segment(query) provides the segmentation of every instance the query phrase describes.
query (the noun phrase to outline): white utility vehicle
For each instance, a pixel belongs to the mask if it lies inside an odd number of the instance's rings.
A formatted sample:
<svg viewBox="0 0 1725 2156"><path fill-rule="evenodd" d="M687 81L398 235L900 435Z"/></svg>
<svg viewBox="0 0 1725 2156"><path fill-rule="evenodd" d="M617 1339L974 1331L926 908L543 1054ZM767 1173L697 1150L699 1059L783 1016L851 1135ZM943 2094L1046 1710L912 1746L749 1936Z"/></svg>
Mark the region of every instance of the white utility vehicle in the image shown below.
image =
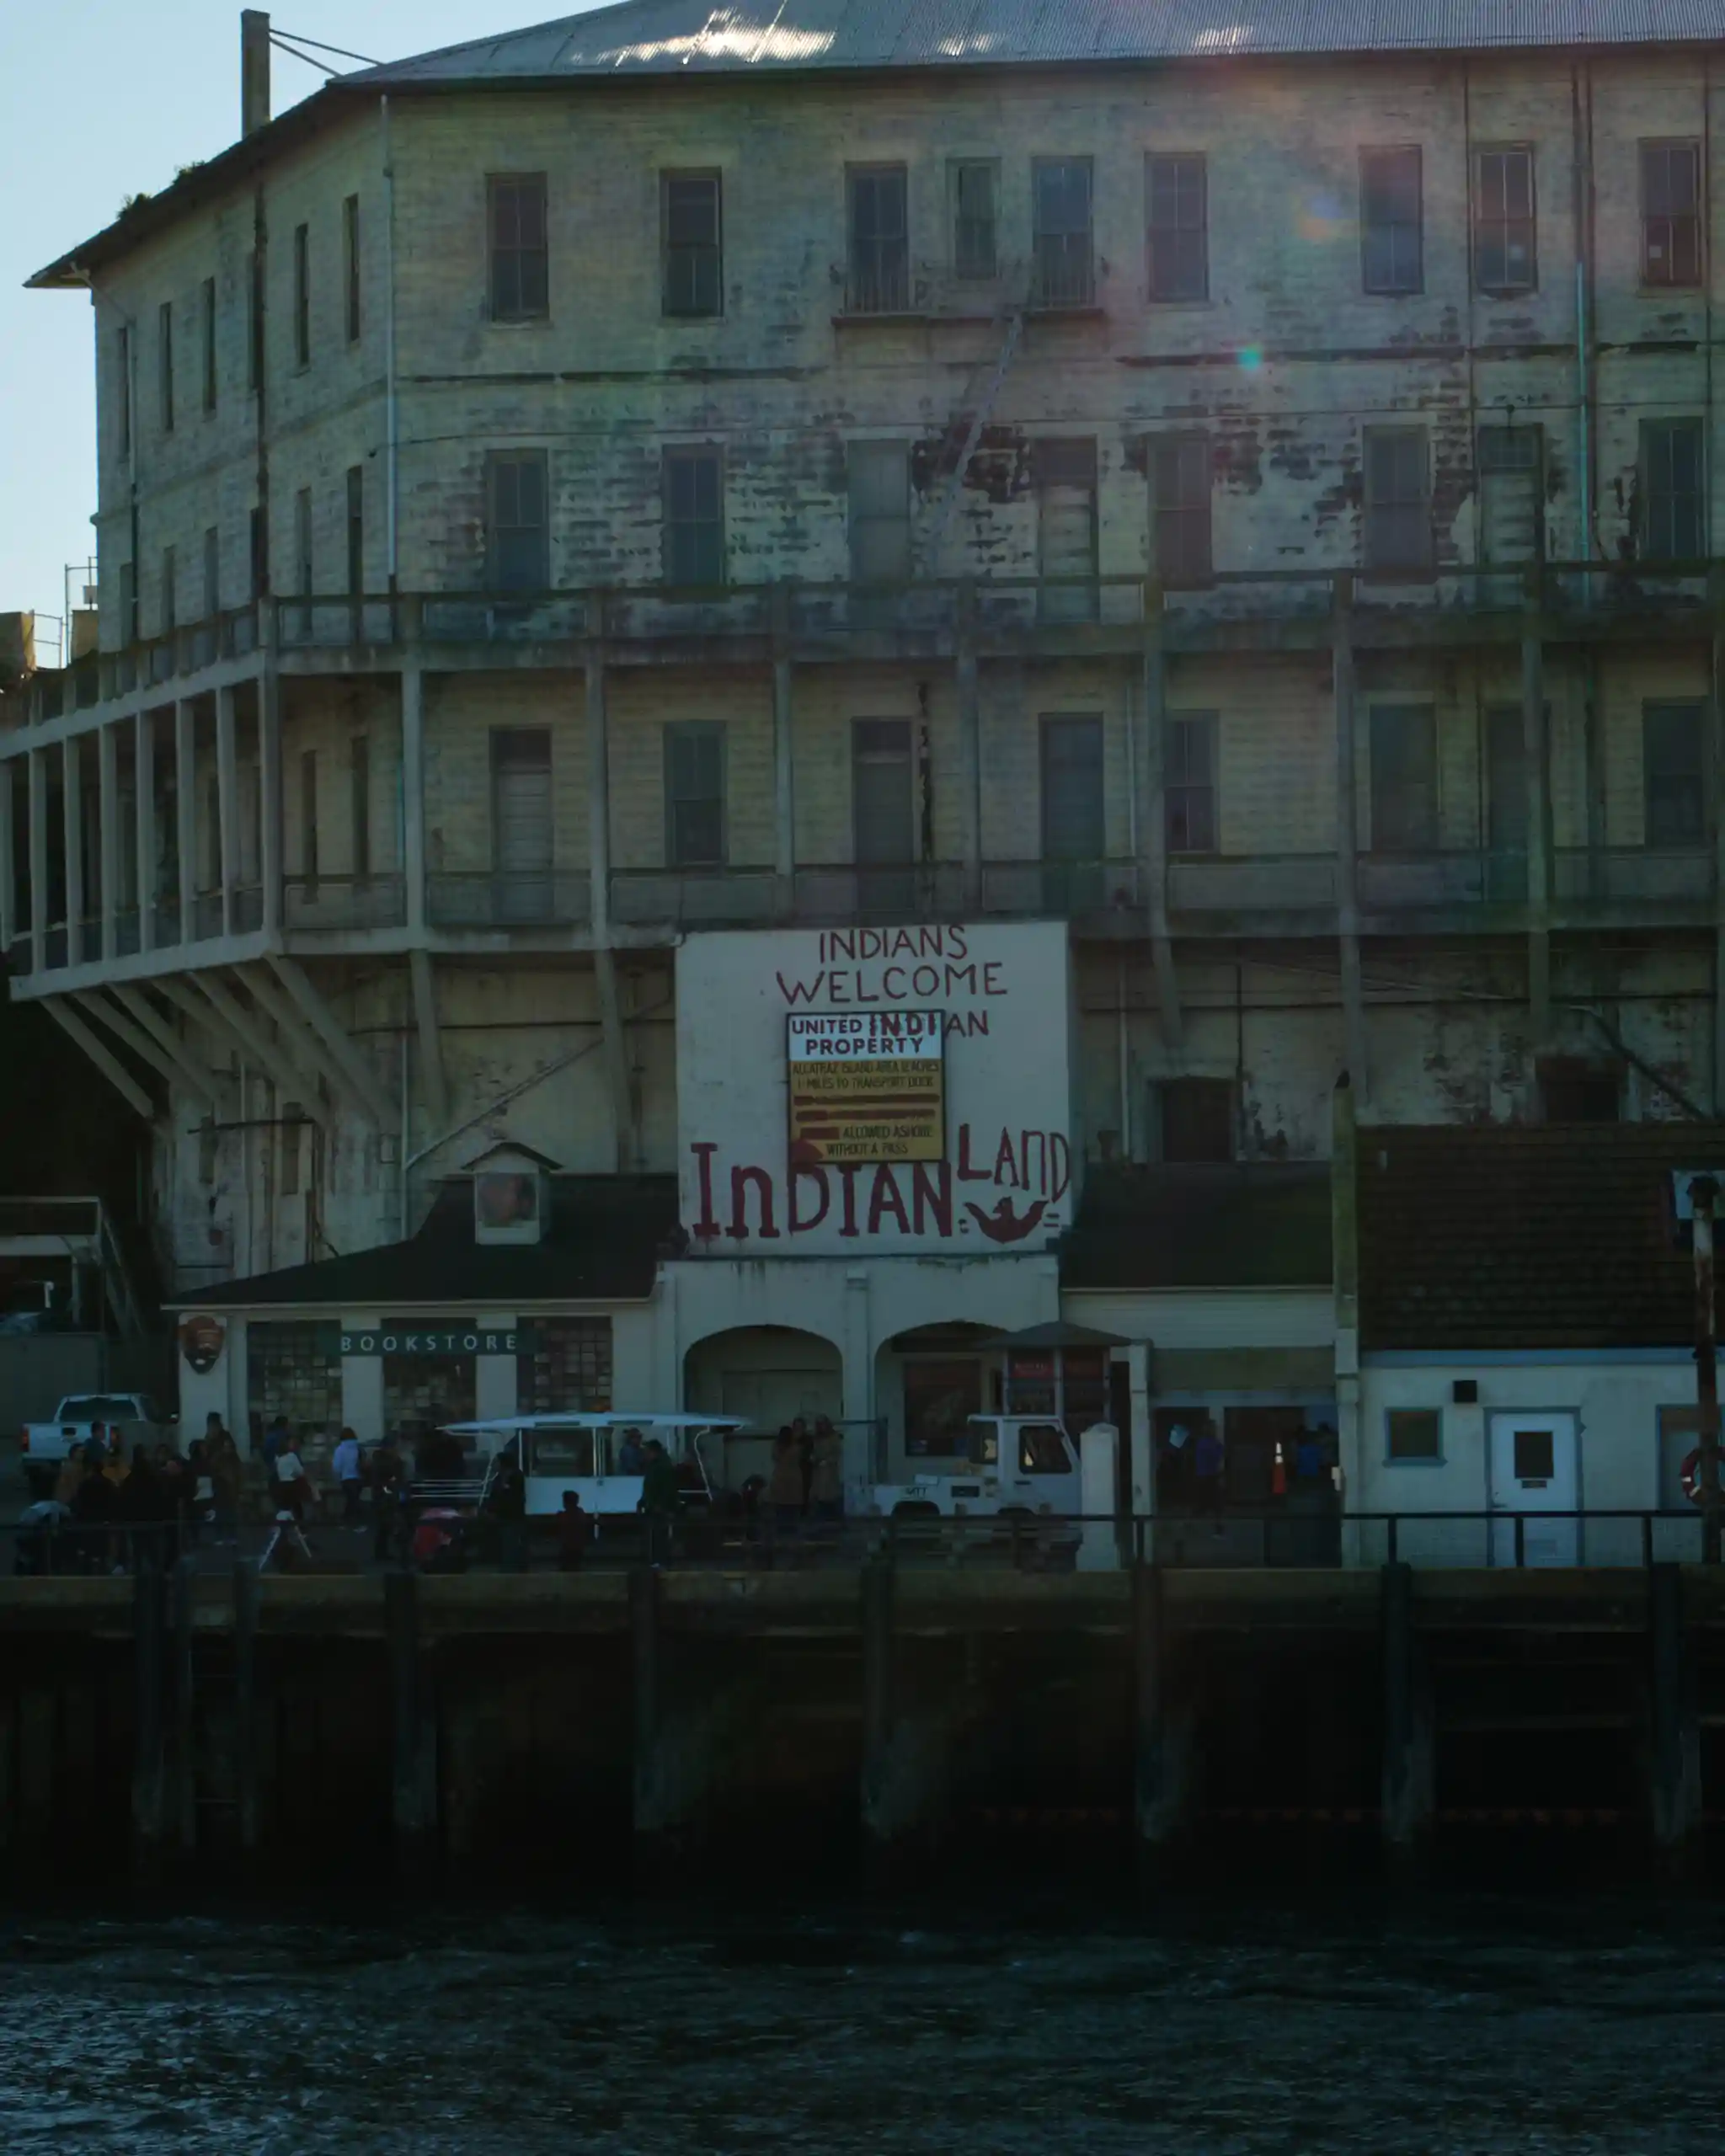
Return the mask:
<svg viewBox="0 0 1725 2156"><path fill-rule="evenodd" d="M642 1449L654 1438L663 1445L677 1470L685 1508L709 1508L722 1482L716 1480L702 1444L705 1436L721 1437L745 1425L740 1418L700 1415L570 1412L451 1424L448 1432L485 1456L484 1473L471 1487L433 1493L483 1501L493 1479L499 1455L513 1443L519 1444L529 1518L551 1517L562 1512L564 1492L578 1492L583 1509L597 1518L634 1514L643 1495L645 1476L626 1453L626 1439L633 1432Z"/></svg>
<svg viewBox="0 0 1725 2156"><path fill-rule="evenodd" d="M150 1395L135 1392L77 1394L62 1397L53 1419L24 1425L19 1445L27 1481L33 1496L45 1496L52 1491L59 1469L73 1448L88 1443L94 1423L101 1422L105 1433L116 1432L127 1456L139 1443L152 1447L163 1438L178 1451L177 1418L165 1414Z"/></svg>
<svg viewBox="0 0 1725 2156"><path fill-rule="evenodd" d="M875 1485L871 1494L873 1512L899 1518L1000 1518L1076 1515L1082 1512L1081 1476L1076 1448L1060 1424L1048 1417L978 1414L967 1421L969 1470L915 1476L905 1483Z"/></svg>

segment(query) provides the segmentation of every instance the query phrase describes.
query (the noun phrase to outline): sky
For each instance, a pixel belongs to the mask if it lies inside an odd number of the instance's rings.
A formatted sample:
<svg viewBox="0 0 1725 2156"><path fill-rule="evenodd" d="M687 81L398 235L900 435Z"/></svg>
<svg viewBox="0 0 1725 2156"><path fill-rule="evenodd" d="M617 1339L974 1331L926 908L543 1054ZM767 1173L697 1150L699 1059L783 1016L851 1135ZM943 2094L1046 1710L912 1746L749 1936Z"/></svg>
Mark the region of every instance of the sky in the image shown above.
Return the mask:
<svg viewBox="0 0 1725 2156"><path fill-rule="evenodd" d="M89 519L96 504L93 366L89 300L84 293L24 291L25 278L112 221L128 194L159 191L181 165L216 154L238 136L240 64L238 0L168 0L166 6L139 5L139 0L59 0L50 8L20 3L0 7L0 610L61 615L64 565L84 561L94 549ZM274 26L385 61L590 9L592 0L288 0L272 12ZM324 77L277 49L273 55L273 109L279 113L312 93ZM38 658L51 663L55 632L45 621L39 627Z"/></svg>

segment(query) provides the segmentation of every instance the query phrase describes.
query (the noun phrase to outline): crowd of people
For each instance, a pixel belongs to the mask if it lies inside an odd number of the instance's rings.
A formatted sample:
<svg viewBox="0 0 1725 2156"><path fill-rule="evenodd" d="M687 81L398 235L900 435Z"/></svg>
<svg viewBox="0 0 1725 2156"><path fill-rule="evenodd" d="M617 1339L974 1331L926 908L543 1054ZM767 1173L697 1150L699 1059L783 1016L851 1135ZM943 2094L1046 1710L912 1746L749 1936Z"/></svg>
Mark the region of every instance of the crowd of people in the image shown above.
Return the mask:
<svg viewBox="0 0 1725 2156"><path fill-rule="evenodd" d="M821 1414L811 1426L802 1415L780 1428L776 1438L764 1497L772 1529L778 1535L795 1535L809 1523L820 1529L834 1529L843 1518L843 1442L830 1417Z"/></svg>
<svg viewBox="0 0 1725 2156"><path fill-rule="evenodd" d="M51 1497L31 1506L24 1523L35 1532L35 1540L19 1557L43 1562L49 1537L57 1540L59 1562L75 1570L120 1571L146 1557L167 1561L206 1537L217 1543L237 1543L243 1470L237 1444L217 1415L211 1415L204 1437L193 1441L184 1457L164 1440L126 1447L119 1426L93 1422L88 1439L70 1448L60 1468Z"/></svg>

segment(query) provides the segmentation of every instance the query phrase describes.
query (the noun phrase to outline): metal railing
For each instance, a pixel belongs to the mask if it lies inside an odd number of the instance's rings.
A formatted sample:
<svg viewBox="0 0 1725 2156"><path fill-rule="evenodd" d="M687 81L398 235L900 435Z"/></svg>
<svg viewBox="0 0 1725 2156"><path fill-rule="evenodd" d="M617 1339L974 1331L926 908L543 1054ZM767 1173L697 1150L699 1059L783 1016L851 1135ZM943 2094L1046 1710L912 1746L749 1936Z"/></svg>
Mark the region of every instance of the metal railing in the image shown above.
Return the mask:
<svg viewBox="0 0 1725 2156"><path fill-rule="evenodd" d="M406 919L405 880L398 873L365 876L294 875L283 878L284 924L289 930L345 930L401 926Z"/></svg>
<svg viewBox="0 0 1725 2156"><path fill-rule="evenodd" d="M516 873L486 870L469 872L436 871L426 878L426 917L433 926L460 928L530 927L576 925L590 918L590 886L585 872L551 871Z"/></svg>

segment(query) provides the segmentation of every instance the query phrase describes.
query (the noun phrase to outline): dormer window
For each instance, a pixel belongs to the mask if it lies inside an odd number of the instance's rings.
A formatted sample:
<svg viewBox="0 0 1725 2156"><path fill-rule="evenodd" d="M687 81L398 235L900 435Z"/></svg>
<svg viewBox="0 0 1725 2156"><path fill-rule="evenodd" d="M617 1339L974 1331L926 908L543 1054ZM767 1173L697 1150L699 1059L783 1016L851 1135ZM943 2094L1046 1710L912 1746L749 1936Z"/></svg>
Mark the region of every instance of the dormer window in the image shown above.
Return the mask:
<svg viewBox="0 0 1725 2156"><path fill-rule="evenodd" d="M475 1243L481 1245L537 1245L543 1237L549 1209L548 1174L559 1164L528 1147L502 1143L467 1165L473 1178Z"/></svg>

